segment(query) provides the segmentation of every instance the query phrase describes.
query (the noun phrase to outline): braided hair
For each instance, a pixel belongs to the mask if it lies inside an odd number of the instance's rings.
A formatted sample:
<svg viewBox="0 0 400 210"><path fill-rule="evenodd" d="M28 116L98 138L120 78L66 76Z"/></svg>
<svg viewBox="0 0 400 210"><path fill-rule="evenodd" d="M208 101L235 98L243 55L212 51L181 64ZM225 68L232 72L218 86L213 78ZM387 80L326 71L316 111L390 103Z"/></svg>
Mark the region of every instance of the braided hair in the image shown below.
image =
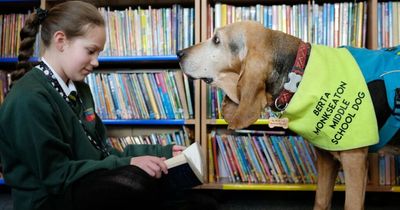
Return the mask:
<svg viewBox="0 0 400 210"><path fill-rule="evenodd" d="M80 1L66 1L68 2L61 3L53 7L49 10L38 9L28 17L23 28L21 29L20 34L21 41L19 49L18 61L16 70L11 73L11 78L12 84L32 68L29 59L34 53L33 47L35 43L37 34L41 29L41 40L45 49L51 45L53 34L58 31L63 31L68 39L71 39L75 37L82 36L91 28L98 26L104 27L105 23L103 18L94 5Z"/></svg>

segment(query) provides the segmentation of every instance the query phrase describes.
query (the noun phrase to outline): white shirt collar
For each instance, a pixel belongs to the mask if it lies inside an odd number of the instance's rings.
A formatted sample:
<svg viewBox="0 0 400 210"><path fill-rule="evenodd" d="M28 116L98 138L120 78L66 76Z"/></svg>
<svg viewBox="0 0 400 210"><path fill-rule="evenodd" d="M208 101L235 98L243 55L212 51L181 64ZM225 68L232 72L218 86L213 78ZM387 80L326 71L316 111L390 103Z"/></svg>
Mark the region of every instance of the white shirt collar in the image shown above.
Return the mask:
<svg viewBox="0 0 400 210"><path fill-rule="evenodd" d="M67 96L73 91L76 91L76 88L72 80L68 80L68 85L64 82L57 72L47 63L43 57L42 56L41 61L42 61L47 65L54 75L62 88L64 92Z"/></svg>

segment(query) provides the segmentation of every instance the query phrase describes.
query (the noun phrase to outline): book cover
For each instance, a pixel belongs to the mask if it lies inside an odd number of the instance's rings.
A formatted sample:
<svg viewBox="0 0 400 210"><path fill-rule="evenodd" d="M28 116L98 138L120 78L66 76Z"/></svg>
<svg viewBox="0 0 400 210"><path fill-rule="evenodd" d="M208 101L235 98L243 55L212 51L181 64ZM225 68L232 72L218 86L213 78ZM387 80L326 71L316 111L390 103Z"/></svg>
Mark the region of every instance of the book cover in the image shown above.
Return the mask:
<svg viewBox="0 0 400 210"><path fill-rule="evenodd" d="M272 183L273 179L273 177L270 170L266 160L265 158L266 157L262 155L261 147L259 144L258 139L261 137L255 136L254 136L250 142L255 150L255 153L263 171L267 179L268 184L269 183Z"/></svg>
<svg viewBox="0 0 400 210"><path fill-rule="evenodd" d="M256 174L257 181L255 182L260 183L260 182L265 183L266 181L266 179L263 173L259 162L257 159L254 149L250 143L251 139L251 137L246 137L243 142L245 151L248 155L249 159L254 171L255 176Z"/></svg>
<svg viewBox="0 0 400 210"><path fill-rule="evenodd" d="M160 119L161 117L161 113L160 115L161 109L160 111L157 105L156 99L153 92L149 79L146 73L142 73L144 74L138 74L139 78L139 84L141 84L141 88L145 88L141 90L144 91L146 91L148 95L152 109L154 113L154 118L156 119ZM143 85L144 83L144 87Z"/></svg>
<svg viewBox="0 0 400 210"><path fill-rule="evenodd" d="M216 135L215 131L211 131L212 150L213 154L213 158L215 173L215 181L218 182L219 182L219 173L218 156L219 156L217 148Z"/></svg>
<svg viewBox="0 0 400 210"><path fill-rule="evenodd" d="M191 85L189 84L189 80L186 74L183 74L184 80L184 84L185 90L188 106L189 119L194 117L194 112L192 104L192 95L194 95L194 92L191 91Z"/></svg>
<svg viewBox="0 0 400 210"><path fill-rule="evenodd" d="M245 152L242 147L241 144L242 141L241 138L235 138L233 139L236 150L237 155L240 161L242 169L244 176L243 182L247 182L249 183L254 181L255 179L251 171L250 164L246 156Z"/></svg>
<svg viewBox="0 0 400 210"><path fill-rule="evenodd" d="M379 185L383 186L384 184L385 186L385 160L384 155L379 153L378 157L379 173Z"/></svg>
<svg viewBox="0 0 400 210"><path fill-rule="evenodd" d="M173 103L173 108L175 116L175 118L180 119L184 118L183 117L183 110L182 103L180 99L178 91L176 82L174 76L175 73L172 71L166 71L168 72L163 72L165 76L165 80L167 83L169 88L166 90L168 90L168 94L170 97L170 99Z"/></svg>
<svg viewBox="0 0 400 210"><path fill-rule="evenodd" d="M230 182L235 182L234 175L232 168L229 162L226 150L224 145L222 141L222 137L221 135L217 135L216 138L217 144L220 152L219 154L222 161L220 162L222 163L218 165L223 166L224 166L224 168L227 173L227 177L229 178ZM221 174L223 174L221 170L220 173ZM222 169L221 167L219 168Z"/></svg>
<svg viewBox="0 0 400 210"><path fill-rule="evenodd" d="M256 173L256 170L253 163L252 165L252 162L250 156L246 148L245 141L246 141L246 137L240 137L242 138L237 138L237 143L238 147L242 154L243 159L246 163L248 175L248 182L254 183L258 182L258 177Z"/></svg>
<svg viewBox="0 0 400 210"><path fill-rule="evenodd" d="M178 91L178 95L179 95L182 107L183 117L185 119L189 119L188 104L185 92L184 82L183 77L183 72L181 71L175 71L174 74L176 85L176 87Z"/></svg>
<svg viewBox="0 0 400 210"><path fill-rule="evenodd" d="M145 86L143 77L141 77L139 73L135 73L133 74L129 74L129 78L131 82L132 89L131 93L137 104L137 109L139 110L138 114L138 118L147 119L156 119L156 113L153 108L151 101Z"/></svg>
<svg viewBox="0 0 400 210"><path fill-rule="evenodd" d="M168 174L163 176L161 179L162 184L164 188L169 191L179 190L191 188L200 185L204 182L204 167L205 163L204 160L204 156L202 153L200 145L196 142L187 147L181 154L174 157L167 159L165 162L168 168Z"/></svg>
<svg viewBox="0 0 400 210"><path fill-rule="evenodd" d="M278 183L286 183L286 180L285 175L283 171L283 166L282 166L280 161L279 160L278 155L274 147L273 148L271 137L269 137L265 136L263 140L264 140L264 144L266 145L267 149L268 150L274 166L278 175L279 179Z"/></svg>
<svg viewBox="0 0 400 210"><path fill-rule="evenodd" d="M246 174L244 169L243 164L239 156L238 150L236 146L236 144L235 137L230 135L228 138L229 139L227 142L229 145L232 151L232 153L235 163L237 166L241 179L242 182L246 182L247 180L247 174Z"/></svg>
<svg viewBox="0 0 400 210"><path fill-rule="evenodd" d="M272 179L271 183L279 183L279 181L280 179L275 166L272 160L271 153L272 152L268 150L266 145L263 139L267 137L260 137L262 138L258 138L258 142L268 163L267 165L268 165L270 169L269 169L271 174L273 175L273 179Z"/></svg>
<svg viewBox="0 0 400 210"><path fill-rule="evenodd" d="M168 119L167 113L166 111L166 107L164 107L161 97L161 94L157 87L157 85L155 81L155 73L150 72L145 74L148 79L150 86L150 90L153 91L154 99L155 97L156 106L157 106L160 113L161 120L162 119Z"/></svg>
<svg viewBox="0 0 400 210"><path fill-rule="evenodd" d="M228 141L229 136L225 135L223 136L222 137L222 142L224 145L226 151L227 159L228 162L231 167L233 174L233 179L234 179L238 182L242 181L241 180L239 169L239 168L236 161L234 160L232 148L230 146L228 142L229 140Z"/></svg>
<svg viewBox="0 0 400 210"><path fill-rule="evenodd" d="M117 119L117 117L115 113L115 109L116 111L114 104L111 94L111 92L110 88L108 84L108 78L106 74L101 74L101 79L104 92L105 101L106 101L107 114L108 118L106 119Z"/></svg>
<svg viewBox="0 0 400 210"><path fill-rule="evenodd" d="M157 89L159 89L158 90L162 104L166 114L167 119L175 119L172 102L170 100L167 89L167 84L166 84L162 74L160 73L155 73L152 75L154 78L155 84L153 87Z"/></svg>
<svg viewBox="0 0 400 210"><path fill-rule="evenodd" d="M370 153L369 155L368 153L369 168L368 173L369 171L369 184L377 186L378 184L379 186L379 166L378 161L379 163L379 157L378 153Z"/></svg>
<svg viewBox="0 0 400 210"><path fill-rule="evenodd" d="M214 162L212 142L213 141L212 138L211 134L208 134L207 141L207 149L208 167L208 182L211 183L215 183L215 175L214 170L215 172L214 163Z"/></svg>

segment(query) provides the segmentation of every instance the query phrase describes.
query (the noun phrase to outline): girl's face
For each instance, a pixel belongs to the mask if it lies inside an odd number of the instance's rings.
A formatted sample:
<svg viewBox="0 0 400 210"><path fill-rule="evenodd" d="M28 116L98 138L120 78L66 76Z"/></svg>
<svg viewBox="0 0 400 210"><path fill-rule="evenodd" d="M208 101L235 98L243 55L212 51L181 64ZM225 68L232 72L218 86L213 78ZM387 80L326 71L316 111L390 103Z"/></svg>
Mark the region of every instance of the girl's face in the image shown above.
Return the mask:
<svg viewBox="0 0 400 210"><path fill-rule="evenodd" d="M94 26L96 27L89 28L85 36L77 37L68 41L63 53L65 55L62 61L62 69L65 76L69 79L73 81L83 81L85 77L93 71L93 69L99 65L98 60L99 53L103 50L106 39L105 27Z"/></svg>

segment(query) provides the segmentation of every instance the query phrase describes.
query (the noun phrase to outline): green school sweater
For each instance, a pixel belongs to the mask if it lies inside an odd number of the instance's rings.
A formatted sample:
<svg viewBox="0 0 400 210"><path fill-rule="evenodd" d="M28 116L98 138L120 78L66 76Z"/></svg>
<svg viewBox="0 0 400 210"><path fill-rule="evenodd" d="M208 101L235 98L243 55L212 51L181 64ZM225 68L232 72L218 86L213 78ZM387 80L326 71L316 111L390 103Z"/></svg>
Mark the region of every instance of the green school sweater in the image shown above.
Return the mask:
<svg viewBox="0 0 400 210"><path fill-rule="evenodd" d="M114 169L118 167L128 165L132 156L153 155L168 158L172 156L172 145L165 146L155 145L129 145L123 153L110 148L112 154L104 158L101 152L94 147L90 142L78 119L78 115L74 113L68 104L51 85L40 70L33 68L13 86L0 108L0 155L3 166L5 183L12 188L12 196L14 200L14 210L26 210L37 209L46 202L57 203L57 197L68 200L68 187L74 182L86 174L99 169ZM90 121L86 120L84 115L81 111L80 116L90 133L105 144L105 128L96 114L95 119L91 116ZM77 82L76 87L86 110L92 108L94 111L94 104L89 87L85 83ZM60 204L60 209L67 209L68 201Z"/></svg>

